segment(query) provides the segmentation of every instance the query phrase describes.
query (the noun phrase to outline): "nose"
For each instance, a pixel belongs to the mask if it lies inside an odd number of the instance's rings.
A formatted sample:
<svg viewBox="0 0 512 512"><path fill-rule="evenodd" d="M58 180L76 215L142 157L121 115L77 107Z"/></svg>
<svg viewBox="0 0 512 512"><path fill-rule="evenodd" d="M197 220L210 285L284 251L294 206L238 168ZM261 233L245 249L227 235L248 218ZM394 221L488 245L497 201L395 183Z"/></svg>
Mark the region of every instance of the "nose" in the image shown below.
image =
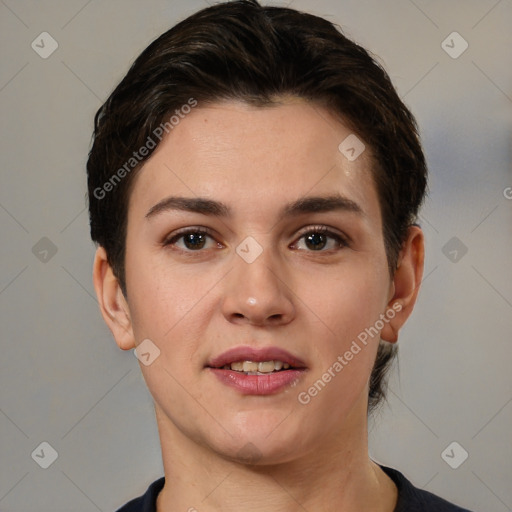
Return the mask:
<svg viewBox="0 0 512 512"><path fill-rule="evenodd" d="M270 254L270 250L266 248L256 260L249 263L235 253L234 258L234 267L226 277L225 295L222 302L222 311L225 318L231 323L246 324L257 326L275 326L284 325L292 321L295 316L294 296L290 286L290 279L284 272L277 257Z"/></svg>

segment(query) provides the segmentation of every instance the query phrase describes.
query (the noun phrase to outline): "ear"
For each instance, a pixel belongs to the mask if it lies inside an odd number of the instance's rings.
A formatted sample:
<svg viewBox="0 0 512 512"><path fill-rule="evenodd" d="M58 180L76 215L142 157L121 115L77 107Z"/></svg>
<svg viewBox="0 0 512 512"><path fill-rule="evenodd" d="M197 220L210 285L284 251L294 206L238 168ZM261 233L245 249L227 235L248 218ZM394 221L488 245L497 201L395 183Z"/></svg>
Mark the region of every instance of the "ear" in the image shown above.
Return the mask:
<svg viewBox="0 0 512 512"><path fill-rule="evenodd" d="M123 294L118 280L115 276L107 258L106 250L100 246L96 251L93 267L93 281L100 308L101 313L105 322L111 331L118 346L124 350L129 350L135 347L135 342L132 328L132 324L128 304Z"/></svg>
<svg viewBox="0 0 512 512"><path fill-rule="evenodd" d="M381 339L393 343L397 342L399 331L406 321L412 312L417 298L423 274L424 262L424 238L422 230L419 226L414 225L409 228L408 236L402 247L398 257L397 268L394 274L391 287L391 297L388 303L386 316L389 320L385 325L381 333Z"/></svg>

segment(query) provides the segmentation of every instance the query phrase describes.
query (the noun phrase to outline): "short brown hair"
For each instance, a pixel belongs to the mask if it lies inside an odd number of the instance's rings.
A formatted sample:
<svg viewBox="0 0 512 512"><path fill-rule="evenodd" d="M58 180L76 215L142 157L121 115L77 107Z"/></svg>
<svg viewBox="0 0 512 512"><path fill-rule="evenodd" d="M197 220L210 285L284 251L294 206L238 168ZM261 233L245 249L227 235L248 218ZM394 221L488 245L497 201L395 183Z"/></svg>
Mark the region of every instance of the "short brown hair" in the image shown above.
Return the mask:
<svg viewBox="0 0 512 512"><path fill-rule="evenodd" d="M150 137L178 110L192 99L200 105L225 100L240 100L255 106L270 106L285 94L301 97L325 108L340 119L370 147L374 156L372 172L378 193L383 222L383 234L390 273L394 273L399 252L410 226L414 223L425 193L427 171L414 117L398 96L386 72L363 48L343 35L337 27L323 18L288 8L260 6L256 0L241 0L217 4L195 13L160 36L144 50L95 116L94 138L87 165L91 238L106 249L108 259L124 293L127 294L124 265L128 202L133 178L155 148L134 161L133 152L144 146ZM381 341L370 383L369 408L373 408L384 396L386 371L396 352L396 346Z"/></svg>

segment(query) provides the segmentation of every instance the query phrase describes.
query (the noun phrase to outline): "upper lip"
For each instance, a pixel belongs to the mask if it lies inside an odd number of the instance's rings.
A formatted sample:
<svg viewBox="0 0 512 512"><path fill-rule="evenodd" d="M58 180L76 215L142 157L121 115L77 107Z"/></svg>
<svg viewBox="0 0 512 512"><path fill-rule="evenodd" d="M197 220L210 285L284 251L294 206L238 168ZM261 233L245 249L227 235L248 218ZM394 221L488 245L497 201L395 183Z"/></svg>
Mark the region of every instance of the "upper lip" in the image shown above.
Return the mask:
<svg viewBox="0 0 512 512"><path fill-rule="evenodd" d="M243 361L261 362L274 360L286 363L295 368L305 368L306 366L302 360L283 349L276 347L266 347L258 348L250 346L238 346L228 350L217 356L210 359L206 365L208 367L221 368L234 362Z"/></svg>

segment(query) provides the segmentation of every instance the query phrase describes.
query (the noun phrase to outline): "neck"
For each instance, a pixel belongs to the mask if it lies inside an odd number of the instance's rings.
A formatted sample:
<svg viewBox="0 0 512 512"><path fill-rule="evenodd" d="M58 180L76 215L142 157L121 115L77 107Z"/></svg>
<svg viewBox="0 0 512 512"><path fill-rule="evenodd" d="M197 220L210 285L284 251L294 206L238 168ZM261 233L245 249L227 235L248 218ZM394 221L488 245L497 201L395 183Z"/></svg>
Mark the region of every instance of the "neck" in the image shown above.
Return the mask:
<svg viewBox="0 0 512 512"><path fill-rule="evenodd" d="M356 512L393 512L397 497L396 487L386 474L368 456L366 428L350 429L363 434L348 436L346 431L336 439L323 440L322 444L301 457L279 464L244 464L223 457L209 448L196 443L180 432L156 406L157 419L161 441L166 482L157 499L157 512L187 511L192 512L234 511L261 512L291 512L309 510Z"/></svg>

